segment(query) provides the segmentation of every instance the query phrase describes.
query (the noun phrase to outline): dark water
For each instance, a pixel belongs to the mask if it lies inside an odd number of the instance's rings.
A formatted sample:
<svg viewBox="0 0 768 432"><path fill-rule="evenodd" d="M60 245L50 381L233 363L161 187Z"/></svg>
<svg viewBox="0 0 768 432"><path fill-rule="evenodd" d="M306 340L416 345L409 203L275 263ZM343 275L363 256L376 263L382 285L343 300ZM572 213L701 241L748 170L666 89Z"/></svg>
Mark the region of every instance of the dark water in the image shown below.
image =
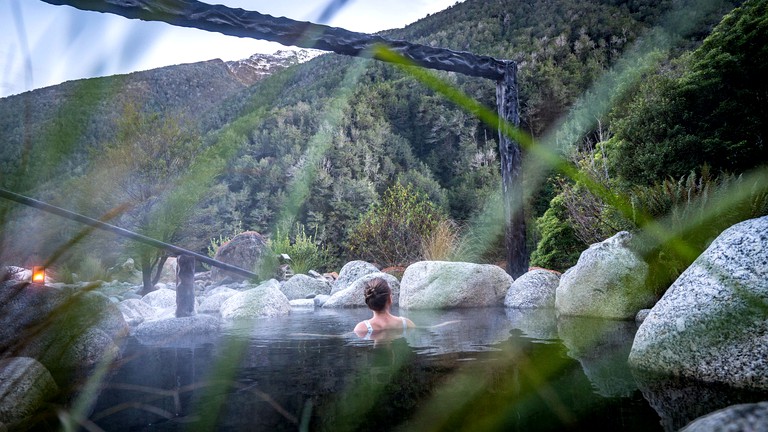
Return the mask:
<svg viewBox="0 0 768 432"><path fill-rule="evenodd" d="M91 411L90 422L107 431L220 431L473 430L617 430L634 431L677 430L696 417L736 402L768 399L765 394L746 394L696 383L662 380L633 373L625 364L637 326L631 322L584 319L555 319L552 310L525 311L496 308L447 311L406 311L419 326L454 320L458 322L433 329L418 329L376 341L359 339L349 332L357 322L370 316L367 310L297 312L285 317L258 320L226 329L223 337L192 340L152 341L128 340L121 366L111 374Z"/></svg>

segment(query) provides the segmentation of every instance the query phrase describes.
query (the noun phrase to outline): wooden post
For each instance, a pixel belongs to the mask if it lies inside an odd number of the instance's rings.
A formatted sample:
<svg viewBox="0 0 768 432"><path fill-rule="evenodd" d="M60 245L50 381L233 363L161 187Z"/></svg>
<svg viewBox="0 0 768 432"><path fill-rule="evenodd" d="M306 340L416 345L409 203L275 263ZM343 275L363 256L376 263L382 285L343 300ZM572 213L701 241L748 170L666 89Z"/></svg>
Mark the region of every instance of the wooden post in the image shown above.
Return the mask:
<svg viewBox="0 0 768 432"><path fill-rule="evenodd" d="M497 81L496 92L498 114L500 119L499 130L499 148L501 163L502 187L505 227L505 245L507 253L507 271L514 278L518 278L528 270L528 255L526 249L526 229L523 208L522 164L522 154L519 144L511 139L506 129L506 125L519 127L519 100L517 82L517 64L512 61L507 61L503 78Z"/></svg>
<svg viewBox="0 0 768 432"><path fill-rule="evenodd" d="M176 309L176 317L185 317L194 315L195 311L194 275L195 265L195 258L188 255L180 255L177 259L177 276L176 299L177 308Z"/></svg>

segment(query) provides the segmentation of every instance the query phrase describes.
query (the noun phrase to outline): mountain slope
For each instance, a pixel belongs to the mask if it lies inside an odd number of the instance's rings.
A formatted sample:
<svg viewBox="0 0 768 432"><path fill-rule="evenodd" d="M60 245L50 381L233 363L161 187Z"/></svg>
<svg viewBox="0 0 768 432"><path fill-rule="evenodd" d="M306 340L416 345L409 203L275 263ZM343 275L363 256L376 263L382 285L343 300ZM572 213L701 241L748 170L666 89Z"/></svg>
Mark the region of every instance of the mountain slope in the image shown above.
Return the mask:
<svg viewBox="0 0 768 432"><path fill-rule="evenodd" d="M467 220L479 210L487 194L499 184L495 132L393 66L379 62L369 62L355 83L350 97L344 100L344 113L339 123L325 123L327 110L337 96L344 93L342 79L364 61L329 54L271 77L237 95L220 118L238 118L244 143L230 170L221 177L229 197L214 205L221 210L216 220L222 227L241 225L268 233L281 218L280 211L290 204L297 173L313 168L307 161L314 140L325 139L323 158L312 173L307 199L298 207L295 218L317 232L320 239L336 245L338 254L356 218L395 180L411 183L440 205L454 219ZM674 2L637 1L628 6L623 2L607 1L576 2L572 1L468 0L398 31L385 32L389 37L518 60L520 67L522 123L536 138L557 121L581 93L619 58L621 53L659 21L663 20ZM437 74L491 108L495 105L494 82L448 73ZM733 5L725 4L701 24L702 31L691 33L679 50L700 43L700 37ZM541 214L552 195L534 193L541 197L534 205L532 215ZM268 107L258 105L267 98L276 101Z"/></svg>
<svg viewBox="0 0 768 432"><path fill-rule="evenodd" d="M55 175L79 172L88 149L97 148L112 139L115 128L115 121L127 103L134 102L146 112L157 112L176 117L192 124L197 124L224 101L269 75L312 57L306 50L298 53L280 52L273 55L257 54L243 61L224 62L218 59L202 62L178 65L121 75L72 81L0 99L0 136L4 140L0 151L0 166L4 172L11 172L21 159L24 146L32 146L30 153L35 154L41 146L62 145L73 150L75 157L56 169ZM61 139L75 143L60 143Z"/></svg>
<svg viewBox="0 0 768 432"><path fill-rule="evenodd" d="M189 224L186 247L203 250L209 239L238 227L272 233L278 222L303 222L341 258L349 231L361 214L395 181L412 184L456 220L464 221L473 217L499 183L496 132L426 88L404 72L389 64L328 54L269 76L248 87L224 63L189 65L212 76L200 79L200 86L189 88L173 67L155 71L172 78L156 77L147 90L146 109L194 116L212 146L221 135L240 144L239 150L202 207L203 211ZM517 60L520 68L522 126L537 137L551 127L596 78L609 69L629 46L665 17L668 10L681 2L640 0L621 2L613 0L468 0L400 30L385 32L388 37ZM83 125L86 132L74 137L76 154L84 154L81 148L98 147L109 135L110 118L119 115L121 76L69 85L107 89L78 102L78 92L45 108L46 99L26 96L38 117L25 121L23 99L0 100L0 118L13 117L12 124L0 123L2 137L13 136L18 147L26 124L34 137L43 137L46 124ZM437 73L443 79L489 107L495 106L494 82L448 73ZM687 44L694 45L732 4L726 2L689 37ZM551 195L533 192L539 198L530 214L542 214ZM58 171L77 174L83 158L75 159ZM2 161L18 160L20 154L4 155Z"/></svg>

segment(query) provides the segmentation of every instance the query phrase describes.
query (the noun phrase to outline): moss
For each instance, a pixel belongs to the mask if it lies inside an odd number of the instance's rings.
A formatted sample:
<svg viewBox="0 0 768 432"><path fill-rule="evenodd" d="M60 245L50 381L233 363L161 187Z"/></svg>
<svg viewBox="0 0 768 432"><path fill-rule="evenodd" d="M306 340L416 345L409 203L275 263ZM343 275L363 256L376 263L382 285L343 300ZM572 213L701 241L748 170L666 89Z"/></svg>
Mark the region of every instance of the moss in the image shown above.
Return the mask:
<svg viewBox="0 0 768 432"><path fill-rule="evenodd" d="M550 207L541 217L536 220L536 226L542 238L538 243L536 250L532 253L530 261L531 266L541 267L560 271L564 271L576 264L580 254L587 246L577 238L574 230L567 220L567 212L561 195L557 195L550 203Z"/></svg>

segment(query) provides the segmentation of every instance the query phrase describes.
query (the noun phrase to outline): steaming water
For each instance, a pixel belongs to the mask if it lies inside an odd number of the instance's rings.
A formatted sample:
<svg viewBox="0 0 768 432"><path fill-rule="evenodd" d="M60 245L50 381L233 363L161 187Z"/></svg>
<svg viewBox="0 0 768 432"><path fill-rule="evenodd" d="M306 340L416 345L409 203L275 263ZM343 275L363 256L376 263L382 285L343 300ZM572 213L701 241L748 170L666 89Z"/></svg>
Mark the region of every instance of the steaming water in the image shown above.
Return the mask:
<svg viewBox="0 0 768 432"><path fill-rule="evenodd" d="M631 322L584 319L556 319L552 310L517 310L495 308L442 311L403 311L420 326L455 320L459 321L438 328L413 330L381 340L362 340L349 332L357 322L370 316L367 310L297 311L287 316L228 326L220 337L155 341L128 340L123 361L102 390L90 417L95 424L107 431L248 430L521 430L676 430L700 415L740 401L766 399L766 395L745 394L695 383L662 381L635 374L625 364L637 326Z"/></svg>

